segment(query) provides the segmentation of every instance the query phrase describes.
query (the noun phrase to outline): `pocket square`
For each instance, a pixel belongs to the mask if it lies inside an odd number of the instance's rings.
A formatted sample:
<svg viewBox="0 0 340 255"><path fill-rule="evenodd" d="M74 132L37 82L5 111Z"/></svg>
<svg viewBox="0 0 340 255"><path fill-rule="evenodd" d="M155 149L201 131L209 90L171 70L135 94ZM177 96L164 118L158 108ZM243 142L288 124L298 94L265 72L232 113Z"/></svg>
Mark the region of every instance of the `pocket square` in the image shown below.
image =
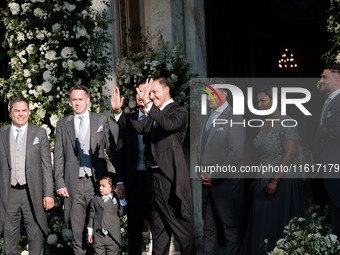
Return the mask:
<svg viewBox="0 0 340 255"><path fill-rule="evenodd" d="M333 117L332 116L332 115L330 111L327 113L327 118Z"/></svg>
<svg viewBox="0 0 340 255"><path fill-rule="evenodd" d="M38 144L39 144L39 138L37 137L36 136L33 142L33 145Z"/></svg>
<svg viewBox="0 0 340 255"><path fill-rule="evenodd" d="M103 126L102 125L98 128L97 133L103 131Z"/></svg>

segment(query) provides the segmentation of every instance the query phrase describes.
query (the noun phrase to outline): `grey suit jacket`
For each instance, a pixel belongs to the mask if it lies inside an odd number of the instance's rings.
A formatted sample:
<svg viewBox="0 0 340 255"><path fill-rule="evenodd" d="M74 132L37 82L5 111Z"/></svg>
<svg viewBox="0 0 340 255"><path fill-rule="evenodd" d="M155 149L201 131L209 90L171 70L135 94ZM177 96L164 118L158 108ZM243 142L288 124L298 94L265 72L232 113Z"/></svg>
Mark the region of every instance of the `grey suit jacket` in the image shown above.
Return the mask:
<svg viewBox="0 0 340 255"><path fill-rule="evenodd" d="M88 227L93 228L93 231L96 231L102 227L101 222L103 220L107 229L114 239L120 244L121 242L120 223L120 219L119 217L123 215L123 206L120 205L120 201L115 194L116 201L117 199L117 204L113 204L111 200L105 203L102 199L102 196L96 196L91 200Z"/></svg>
<svg viewBox="0 0 340 255"><path fill-rule="evenodd" d="M28 193L32 202L32 209L39 225L46 235L47 233L47 215L43 207L43 197L54 197L53 186L53 179L50 146L46 132L43 128L28 124L27 130L26 157L25 166L26 176L26 180L28 187ZM3 233L4 222L10 189L11 181L11 167L10 144L11 126L8 125L0 129L1 137L0 142L4 148L0 154L0 206L1 204L0 211L1 218L0 227L0 233Z"/></svg>
<svg viewBox="0 0 340 255"><path fill-rule="evenodd" d="M70 197L64 199L64 218L66 225L69 221L73 198L76 190L76 186L79 175L79 171L80 163L74 124L74 115L71 115L58 121L56 130L54 154L54 174L56 185L56 190L66 187L70 196ZM110 130L108 120L105 115L90 112L90 140L92 168L92 174L96 182L99 178L107 173L107 166L104 148L109 156L110 160L113 161L113 155L112 153L115 149L115 142ZM119 182L119 174L117 171L117 178Z"/></svg>
<svg viewBox="0 0 340 255"><path fill-rule="evenodd" d="M220 115L218 119L228 119L228 124L224 125L217 125L211 128L205 144L202 144L202 140L205 124L209 116L205 116L201 121L200 139L198 145L198 159L199 165L206 166L216 166L217 163L220 166L238 166L242 158L245 146L245 142L246 138L245 129L242 125L236 125L230 128L230 120L240 123L244 119L240 116L234 116L232 113L232 109L229 105ZM203 185L202 194L202 206L204 207L210 197L212 199L218 214L222 221L227 225L237 227L242 225L243 218L244 198L244 180L242 179L228 178L228 173L218 174L217 173L210 175L213 179L213 186L210 187Z"/></svg>
<svg viewBox="0 0 340 255"><path fill-rule="evenodd" d="M340 94L338 94L328 105L323 116L322 125L320 125L317 134L316 149L317 153L315 154L319 155L319 160L316 162L324 165L329 164L340 164ZM339 189L340 183L340 179L336 178L326 178L325 181L325 187L330 198L335 205L340 209L340 194ZM333 171L334 174L339 175Z"/></svg>

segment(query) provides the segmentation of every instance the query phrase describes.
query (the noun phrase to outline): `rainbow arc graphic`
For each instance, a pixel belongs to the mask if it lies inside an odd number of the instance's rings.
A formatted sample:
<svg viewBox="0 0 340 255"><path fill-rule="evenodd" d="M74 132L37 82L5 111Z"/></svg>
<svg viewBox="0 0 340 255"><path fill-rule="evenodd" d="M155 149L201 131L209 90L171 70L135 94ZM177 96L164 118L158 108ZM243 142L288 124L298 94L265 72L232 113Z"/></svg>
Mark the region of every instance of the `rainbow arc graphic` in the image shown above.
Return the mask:
<svg viewBox="0 0 340 255"><path fill-rule="evenodd" d="M211 92L206 88L208 88L214 93L216 94L217 98L219 101L220 105L222 105L222 102L220 96L217 92L211 85L205 84L204 83L202 84L206 87L204 88L200 87L200 91L201 90L205 92L211 97L217 107L218 104L215 98ZM202 108L201 113L202 115L206 115L207 113L207 96L206 94L202 94L201 97Z"/></svg>

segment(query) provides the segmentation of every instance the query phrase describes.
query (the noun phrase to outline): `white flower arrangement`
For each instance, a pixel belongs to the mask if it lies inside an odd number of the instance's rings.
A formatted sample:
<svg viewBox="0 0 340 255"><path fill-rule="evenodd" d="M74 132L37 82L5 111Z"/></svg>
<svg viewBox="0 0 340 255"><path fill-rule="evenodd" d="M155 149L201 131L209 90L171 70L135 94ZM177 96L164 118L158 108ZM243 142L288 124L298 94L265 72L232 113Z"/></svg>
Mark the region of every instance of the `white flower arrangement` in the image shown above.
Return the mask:
<svg viewBox="0 0 340 255"><path fill-rule="evenodd" d="M286 236L278 241L277 240L277 245L272 252L269 252L268 255L289 255L293 254L297 255L318 254L336 255L340 254L340 244L336 236L331 233L331 228L328 222L326 210L323 212L319 206L312 206L307 212L306 218L293 218L285 228L284 232Z"/></svg>
<svg viewBox="0 0 340 255"><path fill-rule="evenodd" d="M332 63L340 64L340 1L338 0L331 0L331 5L328 12L329 13L329 17L327 21L328 25L327 26L327 31L328 31L330 35L330 39L329 40L333 46L329 51L325 53L322 57L326 62L327 63L331 64Z"/></svg>
<svg viewBox="0 0 340 255"><path fill-rule="evenodd" d="M122 95L126 98L124 112L127 113L135 109L136 105L135 103L136 87L138 87L143 80L144 82L147 78L164 77L169 81L171 88L171 95L174 100L180 104L188 108L189 106L189 80L194 77L196 77L196 75L190 72L190 63L184 57L181 52L181 44L177 43L173 49L171 50L169 46L169 42L165 42L162 36L159 36L157 49L150 48L146 42L148 40L142 37L141 50L136 52L129 48L129 56L116 60L117 78L117 83L122 91Z"/></svg>
<svg viewBox="0 0 340 255"><path fill-rule="evenodd" d="M47 5L45 0L8 0L8 6L2 10L2 21L6 29L4 45L9 48L8 53L10 60L11 73L7 79L0 78L0 95L9 101L12 96L22 95L31 102L39 102L41 110L37 108L31 112L30 121L37 125L47 124L52 131L50 139L53 139L56 121L70 114L71 110L68 100L68 90L74 85L84 84L88 86L91 96L96 98L96 102L92 102L91 110L102 112L106 109L104 105L103 88L111 70L110 61L106 46L111 41L107 29L110 21L105 11L101 13L91 8L92 0L73 1L51 0ZM107 0L99 0L108 5Z"/></svg>

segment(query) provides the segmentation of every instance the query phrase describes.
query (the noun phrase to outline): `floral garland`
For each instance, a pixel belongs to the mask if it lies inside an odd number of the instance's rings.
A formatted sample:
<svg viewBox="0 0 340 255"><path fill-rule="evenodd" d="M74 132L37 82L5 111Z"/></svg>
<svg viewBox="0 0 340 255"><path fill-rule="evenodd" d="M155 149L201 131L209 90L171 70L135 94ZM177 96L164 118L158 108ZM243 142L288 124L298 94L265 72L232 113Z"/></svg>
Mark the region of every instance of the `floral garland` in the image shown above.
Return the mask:
<svg viewBox="0 0 340 255"><path fill-rule="evenodd" d="M182 54L182 45L178 42L171 51L170 49L169 42L165 42L164 38L160 35L158 39L158 46L155 50L149 47L146 42L148 38L142 38L141 49L140 51L130 53L130 55L121 59L116 59L117 83L120 87L125 98L125 113L128 113L133 110L136 110L136 89L145 79L153 77L164 77L169 81L171 88L171 95L174 100L180 104L188 108L189 106L189 80L197 75L190 72L190 63Z"/></svg>
<svg viewBox="0 0 340 255"><path fill-rule="evenodd" d="M320 206L311 206L307 212L306 218L293 218L285 228L284 232L286 236L278 241L277 240L277 245L272 252L268 253L270 255L287 255L294 254L298 255L313 254L324 254L335 255L340 254L340 245L336 235L331 234L331 227L328 222L327 215L327 211L320 210Z"/></svg>
<svg viewBox="0 0 340 255"><path fill-rule="evenodd" d="M111 41L107 31L109 21L106 11L100 13L91 8L92 0L8 0L8 6L2 12L2 20L6 28L4 46L9 48L11 73L8 79L0 79L0 95L6 100L19 95L23 96L31 102L30 108L31 114L30 119L32 123L46 128L49 135L53 138L54 134L53 130L56 126L57 121L72 112L68 100L68 91L73 85L82 84L88 86L91 98L91 110L97 112L104 112L103 95L103 87L111 69L108 54L108 49L104 46ZM107 5L106 0L101 1Z"/></svg>
<svg viewBox="0 0 340 255"><path fill-rule="evenodd" d="M327 63L335 63L340 64L340 0L332 0L330 1L331 5L328 12L330 16L329 17L327 21L328 25L327 26L327 30L330 34L330 38L329 41L333 46L329 51L325 53L322 57L326 62Z"/></svg>

